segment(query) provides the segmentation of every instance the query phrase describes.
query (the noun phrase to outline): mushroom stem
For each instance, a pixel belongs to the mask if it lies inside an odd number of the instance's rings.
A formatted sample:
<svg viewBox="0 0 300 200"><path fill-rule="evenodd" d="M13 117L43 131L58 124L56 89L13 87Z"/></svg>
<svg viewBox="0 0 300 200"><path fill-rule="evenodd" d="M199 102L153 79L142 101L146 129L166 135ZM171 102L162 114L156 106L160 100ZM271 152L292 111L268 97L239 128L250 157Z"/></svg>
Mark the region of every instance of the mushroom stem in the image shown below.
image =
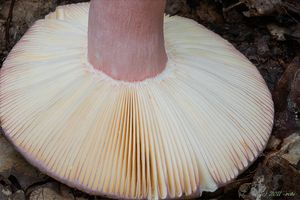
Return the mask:
<svg viewBox="0 0 300 200"><path fill-rule="evenodd" d="M89 15L88 30L88 59L95 69L102 71L114 79L132 82L139 81L156 76L164 70L167 61L167 57L164 44L163 25L164 11L166 0L113 0L91 0Z"/></svg>

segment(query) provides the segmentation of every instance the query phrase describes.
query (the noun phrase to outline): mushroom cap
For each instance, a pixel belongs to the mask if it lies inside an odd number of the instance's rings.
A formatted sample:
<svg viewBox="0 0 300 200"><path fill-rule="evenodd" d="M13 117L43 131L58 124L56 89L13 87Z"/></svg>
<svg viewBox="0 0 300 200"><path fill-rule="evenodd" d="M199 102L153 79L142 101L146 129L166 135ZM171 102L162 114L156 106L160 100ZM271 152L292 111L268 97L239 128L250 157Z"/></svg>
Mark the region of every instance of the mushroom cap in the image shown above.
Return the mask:
<svg viewBox="0 0 300 200"><path fill-rule="evenodd" d="M175 198L193 195L201 195L201 191L213 191L232 180L250 165L264 149L272 129L273 121L273 104L270 93L262 77L254 65L225 40L192 20L176 16L171 17L165 16L164 29L166 50L168 55L168 62L165 70L156 77L137 82L125 82L112 79L100 71L94 70L87 60L87 46L88 2L59 7L45 18L36 22L14 47L1 68L0 114L2 125L5 135L29 162L45 173L66 184L89 193L119 198Z"/></svg>

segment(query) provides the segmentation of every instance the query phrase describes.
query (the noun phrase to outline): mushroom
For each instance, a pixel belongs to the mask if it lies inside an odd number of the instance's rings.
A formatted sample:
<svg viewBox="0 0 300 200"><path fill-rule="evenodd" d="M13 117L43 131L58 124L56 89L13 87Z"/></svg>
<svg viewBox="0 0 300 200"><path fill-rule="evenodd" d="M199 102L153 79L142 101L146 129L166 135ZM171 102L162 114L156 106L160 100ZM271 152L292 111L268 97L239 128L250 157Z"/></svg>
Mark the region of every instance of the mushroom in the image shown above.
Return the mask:
<svg viewBox="0 0 300 200"><path fill-rule="evenodd" d="M93 0L89 3L83 3L61 6L41 20L37 21L13 48L5 61L1 70L0 112L1 124L7 138L30 163L48 175L70 186L91 194L104 195L115 198L142 199L154 199L177 198L188 196L200 196L203 191L214 191L219 187L231 181L247 168L264 149L271 132L273 123L273 104L270 93L262 77L254 65L228 42L192 20L177 16L163 16L165 0L120 0L116 1L104 0Z"/></svg>

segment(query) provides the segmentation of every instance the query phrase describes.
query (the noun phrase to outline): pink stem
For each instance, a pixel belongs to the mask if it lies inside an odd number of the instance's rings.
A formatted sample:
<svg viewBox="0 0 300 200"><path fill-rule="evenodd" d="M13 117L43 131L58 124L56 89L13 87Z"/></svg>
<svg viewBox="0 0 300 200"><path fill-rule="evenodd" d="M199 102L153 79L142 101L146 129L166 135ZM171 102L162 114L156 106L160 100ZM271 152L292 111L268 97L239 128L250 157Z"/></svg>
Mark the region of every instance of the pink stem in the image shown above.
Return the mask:
<svg viewBox="0 0 300 200"><path fill-rule="evenodd" d="M91 0L89 15L88 34L88 59L95 69L102 71L114 79L132 82L135 81L141 81L155 76L163 71L166 65L167 59L164 43L163 26L164 10L166 0Z"/></svg>

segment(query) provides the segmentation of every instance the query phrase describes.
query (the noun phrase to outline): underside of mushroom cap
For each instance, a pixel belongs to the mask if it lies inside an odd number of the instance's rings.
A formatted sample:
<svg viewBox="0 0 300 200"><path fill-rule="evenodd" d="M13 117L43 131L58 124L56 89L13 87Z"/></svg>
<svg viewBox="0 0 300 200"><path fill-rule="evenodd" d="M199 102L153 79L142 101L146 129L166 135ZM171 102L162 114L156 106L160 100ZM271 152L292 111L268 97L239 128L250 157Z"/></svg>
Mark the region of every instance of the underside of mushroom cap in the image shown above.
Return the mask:
<svg viewBox="0 0 300 200"><path fill-rule="evenodd" d="M47 174L68 185L92 194L123 198L143 198L154 199L175 198L193 195L200 195L202 191L213 191L232 180L252 163L263 150L271 132L273 121L273 104L270 93L263 79L255 67L228 42L190 19L165 16L164 31L168 62L165 70L156 77L137 82L126 82L114 80L103 73L94 69L87 61L87 46L88 2L59 7L44 19L36 22L11 51L1 70L0 83L0 114L2 126L6 136L25 157L28 161Z"/></svg>

